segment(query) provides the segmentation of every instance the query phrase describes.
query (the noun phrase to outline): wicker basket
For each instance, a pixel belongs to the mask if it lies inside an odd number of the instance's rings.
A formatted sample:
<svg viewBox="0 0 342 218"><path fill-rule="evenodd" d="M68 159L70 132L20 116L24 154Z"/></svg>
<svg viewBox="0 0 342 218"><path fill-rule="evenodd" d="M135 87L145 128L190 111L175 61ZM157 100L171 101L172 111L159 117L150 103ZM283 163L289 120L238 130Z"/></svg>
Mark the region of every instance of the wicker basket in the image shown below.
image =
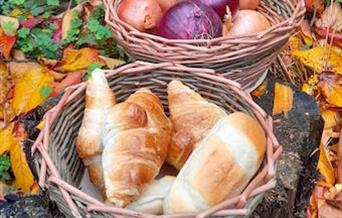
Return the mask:
<svg viewBox="0 0 342 218"><path fill-rule="evenodd" d="M113 34L118 42L133 60L139 60L157 63L160 62L167 62L180 63L192 67L201 67L213 69L220 73L227 78L239 82L245 90L250 90L257 86L265 75L268 68L277 55L277 51L286 43L290 35L296 30L304 16L305 12L304 0L262 0L257 10L266 16L271 23L272 27L258 34L254 34L236 37L221 37L209 40L202 39L190 40L171 40L138 31L118 18L116 10L121 0L103 0L106 7L106 22L112 28Z"/></svg>
<svg viewBox="0 0 342 218"><path fill-rule="evenodd" d="M160 98L168 115L166 86L171 80L177 78L210 101L218 105L228 113L235 111L242 111L249 114L261 124L267 135L267 154L257 174L240 196L225 200L221 203L198 214L194 213L171 215L166 215L162 217L202 217L214 214L223 216L232 215L248 215L258 204L261 200L264 192L275 186L275 163L282 150L272 131L272 118L266 114L259 106L254 103L250 95L242 91L237 83L214 75L212 70L190 68L169 63L154 64L142 62L135 62L114 70L108 71L106 75L109 81L110 86L115 93L119 102L124 100L131 94L141 87L148 87ZM105 217L111 215L129 217L156 217L155 215L139 213L126 209L122 209L108 206L79 189L81 180L85 171L84 166L76 151L75 140L79 130L83 116L85 91L86 83L75 86L69 87L58 104L45 114L44 120L45 126L32 147L32 152L39 151L35 153L35 161L39 176L39 185L49 192L51 199L55 200L60 209L69 217L73 215L83 217L90 213L92 217Z"/></svg>

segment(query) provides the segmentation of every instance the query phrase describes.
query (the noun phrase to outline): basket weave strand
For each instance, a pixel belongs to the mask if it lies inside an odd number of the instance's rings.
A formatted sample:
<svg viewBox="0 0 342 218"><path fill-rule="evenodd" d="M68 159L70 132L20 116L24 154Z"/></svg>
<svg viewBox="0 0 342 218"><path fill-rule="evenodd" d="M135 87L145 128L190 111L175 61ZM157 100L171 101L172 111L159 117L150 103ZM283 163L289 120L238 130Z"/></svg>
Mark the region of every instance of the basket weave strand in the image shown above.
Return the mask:
<svg viewBox="0 0 342 218"><path fill-rule="evenodd" d="M132 60L141 60L155 63L164 62L180 63L192 67L201 67L213 69L229 79L234 80L240 83L244 89L249 91L255 88L265 76L266 71L270 65L276 58L278 51L287 41L289 37L297 28L300 24L305 14L305 5L303 0L261 0L260 4L257 9L261 13L269 20L272 25L269 29L259 33L239 36L232 36L220 37L212 39L198 39L190 40L168 39L147 33L141 32L135 29L118 18L117 11L118 6L121 0L104 0L104 4L106 8L105 20L112 30L113 35L121 46L128 54Z"/></svg>
<svg viewBox="0 0 342 218"><path fill-rule="evenodd" d="M240 195L224 201L206 210L199 213L173 214L161 216L166 218L177 217L206 217L212 215L228 216L235 215L248 215L256 206L262 197L264 192L275 186L275 163L282 150L272 131L272 118L265 113L252 99L250 95L241 90L238 83L215 75L211 70L188 68L179 64L165 63L154 64L143 62L137 62L123 66L115 70L107 71L106 77L119 102L124 100L141 87L150 88L161 100L168 115L166 86L171 80L178 79L196 91L209 101L214 103L229 113L236 111L241 111L250 115L259 122L265 131L267 138L267 150L263 164L257 174ZM76 151L75 140L82 121L86 83L68 88L60 102L45 115L44 120L45 128L42 130L32 148L32 152L39 151L35 153L36 164L40 177L39 183L42 188L46 188L50 193L50 197L57 202L60 209L68 216L84 217L90 212L92 217L108 217L113 215L128 217L159 217L155 215L141 213L125 209L108 206L78 189L85 170L84 166Z"/></svg>

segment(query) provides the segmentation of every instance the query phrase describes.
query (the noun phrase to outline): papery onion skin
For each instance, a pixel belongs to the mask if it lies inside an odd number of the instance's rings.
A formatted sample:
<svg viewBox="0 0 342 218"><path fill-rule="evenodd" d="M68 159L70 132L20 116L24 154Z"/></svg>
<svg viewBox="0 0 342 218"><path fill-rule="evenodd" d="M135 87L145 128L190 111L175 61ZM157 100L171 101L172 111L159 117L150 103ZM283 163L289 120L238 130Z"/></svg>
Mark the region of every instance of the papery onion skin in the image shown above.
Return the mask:
<svg viewBox="0 0 342 218"><path fill-rule="evenodd" d="M231 27L225 28L224 26L223 31L223 35L226 36L237 36L242 35L253 34L264 31L264 30L268 29L271 25L270 23L265 16L258 12L253 10L240 10L237 14L235 18L233 19L233 23ZM230 25L228 22L228 26Z"/></svg>
<svg viewBox="0 0 342 218"><path fill-rule="evenodd" d="M222 35L222 23L220 18L217 14L212 8L205 5L200 2L192 0L186 0L177 4L168 10L164 15L157 30L157 34L162 37L170 39L208 39L218 37Z"/></svg>
<svg viewBox="0 0 342 218"><path fill-rule="evenodd" d="M239 1L241 0L197 0L208 6L212 7L221 18L223 19L227 12L227 5L229 8L230 12L233 17L235 16L239 8Z"/></svg>
<svg viewBox="0 0 342 218"><path fill-rule="evenodd" d="M165 12L170 8L179 2L181 0L156 0L159 4L163 12Z"/></svg>
<svg viewBox="0 0 342 218"><path fill-rule="evenodd" d="M260 0L240 0L240 10L250 9L251 10L255 10L258 6L260 4Z"/></svg>
<svg viewBox="0 0 342 218"><path fill-rule="evenodd" d="M163 14L162 15L162 10L156 0L124 0L120 2L117 12L119 18L136 29L140 31L145 32L158 26Z"/></svg>

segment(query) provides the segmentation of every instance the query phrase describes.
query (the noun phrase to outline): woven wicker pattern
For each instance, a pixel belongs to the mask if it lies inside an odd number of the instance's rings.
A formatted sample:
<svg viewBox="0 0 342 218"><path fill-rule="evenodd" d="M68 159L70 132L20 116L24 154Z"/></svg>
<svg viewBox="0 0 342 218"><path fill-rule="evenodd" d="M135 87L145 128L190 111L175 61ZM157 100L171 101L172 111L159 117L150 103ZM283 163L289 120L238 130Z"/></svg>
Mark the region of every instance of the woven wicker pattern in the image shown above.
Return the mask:
<svg viewBox="0 0 342 218"><path fill-rule="evenodd" d="M115 93L119 102L124 100L131 94L142 87L150 88L161 100L168 114L166 86L171 80L176 78L199 93L205 98L221 107L228 113L235 111L242 111L251 115L262 125L267 134L267 155L258 173L241 195L234 197L198 214L194 213L186 214L166 215L162 217L204 217L212 214L221 215L248 215L262 199L263 192L275 186L275 162L282 150L272 131L272 119L260 108L253 102L249 94L241 91L238 83L213 75L213 70L190 68L169 63L154 64L142 62L136 62L108 72L107 76L110 86ZM116 208L107 206L78 189L85 169L82 162L78 156L75 147L75 141L82 119L84 108L85 88L85 83L73 87L69 87L57 106L51 109L45 116L45 128L42 130L32 148L32 152L39 151L35 154L37 167L39 172L39 185L48 190L52 199L56 201L61 210L67 215L85 217L87 213L91 213L91 217L116 215L118 217L157 217L154 215L144 214L124 209Z"/></svg>
<svg viewBox="0 0 342 218"><path fill-rule="evenodd" d="M103 0L106 7L106 22L112 28L113 34L119 43L128 53L133 60L139 60L151 62L167 62L180 63L192 67L203 67L213 69L222 74L227 78L239 82L242 86L244 90L255 86L256 82L264 73L271 63L276 57L277 52L287 41L289 37L296 29L300 24L305 13L304 0L262 0L257 10L263 14L273 26L261 33L235 37L221 37L213 39L179 40L171 40L156 36L151 34L140 32L129 25L120 20L117 15L116 10L121 0Z"/></svg>

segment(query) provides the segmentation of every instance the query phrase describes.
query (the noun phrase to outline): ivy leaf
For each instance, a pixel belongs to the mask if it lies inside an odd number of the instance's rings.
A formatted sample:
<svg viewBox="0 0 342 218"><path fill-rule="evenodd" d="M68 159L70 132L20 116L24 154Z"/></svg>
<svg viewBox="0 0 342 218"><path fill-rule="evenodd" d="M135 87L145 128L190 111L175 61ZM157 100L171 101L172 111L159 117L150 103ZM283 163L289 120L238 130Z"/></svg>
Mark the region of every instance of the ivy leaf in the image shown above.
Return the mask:
<svg viewBox="0 0 342 218"><path fill-rule="evenodd" d="M60 4L59 0L47 0L47 4L51 6L59 6Z"/></svg>
<svg viewBox="0 0 342 218"><path fill-rule="evenodd" d="M25 38L29 35L30 31L28 28L22 28L18 30L18 37L23 38Z"/></svg>
<svg viewBox="0 0 342 218"><path fill-rule="evenodd" d="M11 178L9 172L8 172L10 169L10 159L8 155L6 154L0 156L0 180L5 181L9 180Z"/></svg>
<svg viewBox="0 0 342 218"><path fill-rule="evenodd" d="M8 2L15 4L16 5L20 5L24 4L25 0L11 0Z"/></svg>

